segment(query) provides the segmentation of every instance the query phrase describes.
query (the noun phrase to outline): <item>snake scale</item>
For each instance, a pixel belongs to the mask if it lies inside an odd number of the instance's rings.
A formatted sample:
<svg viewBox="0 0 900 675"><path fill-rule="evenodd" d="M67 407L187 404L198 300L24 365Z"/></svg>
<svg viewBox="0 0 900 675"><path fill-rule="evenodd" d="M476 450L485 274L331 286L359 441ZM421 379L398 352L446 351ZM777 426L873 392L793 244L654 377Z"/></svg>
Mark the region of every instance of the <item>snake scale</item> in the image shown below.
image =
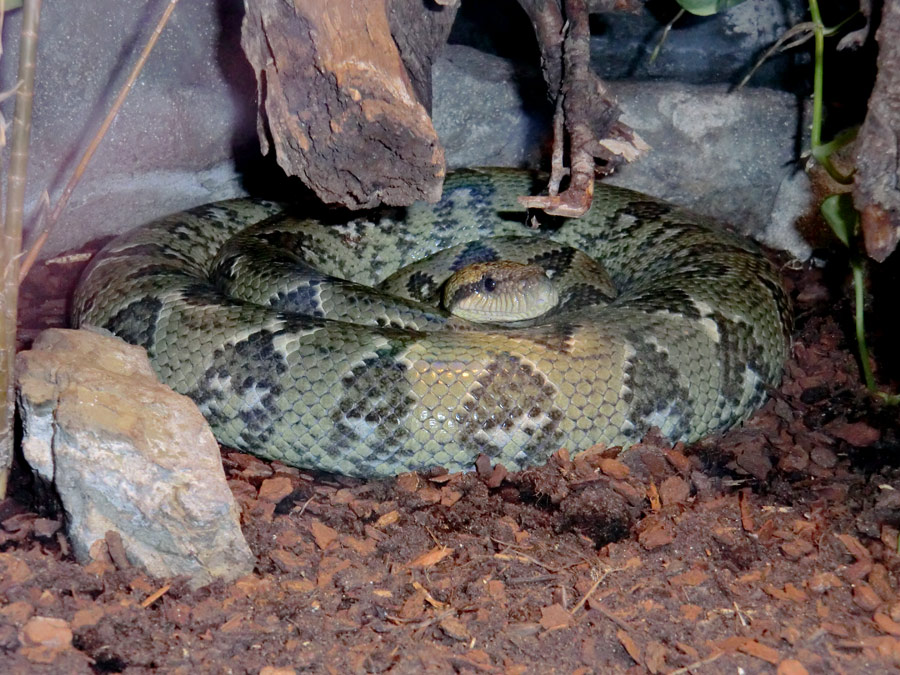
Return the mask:
<svg viewBox="0 0 900 675"><path fill-rule="evenodd" d="M449 174L440 202L340 216L329 210L314 218L289 205L249 198L218 202L166 217L113 239L86 268L73 300L73 324L98 326L145 348L160 379L196 402L222 444L290 464L364 478L440 466L454 471L469 468L481 452L512 470L541 463L562 446L575 453L597 443L628 447L656 425L668 439L689 442L747 419L779 381L789 345L791 313L778 273L753 244L677 207L629 190L597 183L593 207L582 219L566 220L545 217L536 228L515 198L541 190L541 177L516 170L476 169ZM614 289L575 277L557 309L530 321L475 325L431 304L447 271L505 256L498 250L526 237L538 248L524 247L523 262L541 264L551 278L567 274L578 251L600 262ZM374 287L387 278L392 294Z"/></svg>

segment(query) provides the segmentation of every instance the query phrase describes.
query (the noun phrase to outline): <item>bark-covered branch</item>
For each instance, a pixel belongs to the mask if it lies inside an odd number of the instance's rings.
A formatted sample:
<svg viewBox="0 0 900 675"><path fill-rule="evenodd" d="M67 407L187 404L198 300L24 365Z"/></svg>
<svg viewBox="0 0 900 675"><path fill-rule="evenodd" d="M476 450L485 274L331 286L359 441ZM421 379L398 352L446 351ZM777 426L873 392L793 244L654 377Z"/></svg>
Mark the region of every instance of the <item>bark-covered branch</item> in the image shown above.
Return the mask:
<svg viewBox="0 0 900 675"><path fill-rule="evenodd" d="M409 47L417 39L412 31L399 41L407 46L406 64L421 63L416 80L412 79L391 33L386 0L306 0L292 3L281 0L247 0L241 43L257 75L259 104L258 131L264 154L273 144L279 164L290 175L300 176L324 201L361 209L379 204L407 204L419 199L435 201L439 196L445 171L444 155L426 108L430 102L430 82L426 76L436 43L443 43L455 9L450 7L427 10L442 17L423 24L445 31L443 37L434 38L419 52ZM392 5L393 23L410 12L426 13L423 3L406 0ZM406 18L404 26L414 25Z"/></svg>
<svg viewBox="0 0 900 675"><path fill-rule="evenodd" d="M900 240L900 153L897 136L900 132L900 73L897 68L900 57L900 2L886 2L883 6L882 20L876 36L879 45L878 72L874 89L870 97L867 115L859 133L856 154L857 170L853 194L855 205L862 215L861 221L866 250L869 256L881 262L895 250Z"/></svg>
<svg viewBox="0 0 900 675"><path fill-rule="evenodd" d="M567 0L561 5L559 0L519 0L531 19L540 45L543 71L550 98L556 102L549 196L523 197L519 200L527 207L541 209L552 215L576 217L590 209L595 175L598 171L604 175L610 173L621 163L633 160L649 148L642 139L619 119L621 112L602 82L590 69L590 50L589 11L592 7L588 0ZM559 193L559 188L566 174L570 177L567 188ZM628 1L618 3L617 9L627 8ZM599 169L595 162L599 159L602 163ZM568 155L568 167L564 166Z"/></svg>

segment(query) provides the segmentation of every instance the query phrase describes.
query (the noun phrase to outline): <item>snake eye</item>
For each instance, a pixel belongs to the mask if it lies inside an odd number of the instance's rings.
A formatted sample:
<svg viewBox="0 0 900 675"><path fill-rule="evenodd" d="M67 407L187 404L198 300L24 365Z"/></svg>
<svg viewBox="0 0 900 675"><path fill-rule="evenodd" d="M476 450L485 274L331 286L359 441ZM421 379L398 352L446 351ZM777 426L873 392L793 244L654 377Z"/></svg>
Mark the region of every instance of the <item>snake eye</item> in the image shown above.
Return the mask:
<svg viewBox="0 0 900 675"><path fill-rule="evenodd" d="M482 280L485 291L489 292L493 292L496 287L496 281L490 276L485 276Z"/></svg>

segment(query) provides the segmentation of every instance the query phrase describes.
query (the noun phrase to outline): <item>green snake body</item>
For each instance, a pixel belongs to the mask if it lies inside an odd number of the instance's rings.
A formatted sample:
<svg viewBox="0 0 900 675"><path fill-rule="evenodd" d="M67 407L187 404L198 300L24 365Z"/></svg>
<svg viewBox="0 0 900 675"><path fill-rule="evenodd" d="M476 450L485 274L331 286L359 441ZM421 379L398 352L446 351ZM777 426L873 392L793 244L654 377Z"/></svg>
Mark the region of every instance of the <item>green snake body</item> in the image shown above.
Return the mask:
<svg viewBox="0 0 900 675"><path fill-rule="evenodd" d="M598 444L630 446L655 425L671 440L692 441L745 420L779 381L789 342L790 308L777 273L756 246L674 206L634 192L598 184L591 210L583 218L563 221L550 218L533 230L516 198L541 189L537 176L519 171L491 169L452 173L439 203L371 212L336 223L331 215L311 220L282 204L248 199L219 202L161 219L114 239L92 261L75 292L74 325L94 324L146 349L161 379L198 403L220 443L293 465L366 478L440 466L453 470L469 468L481 452L512 470L541 463L562 446L573 452ZM494 249L514 237L538 237L538 253L526 247L524 263L539 260L552 275L571 275L573 248L601 261L616 290L574 277L561 308L542 319L502 326L468 324L429 304L449 269L506 256ZM386 287L403 298L370 288L390 277ZM402 268L436 253L434 261Z"/></svg>

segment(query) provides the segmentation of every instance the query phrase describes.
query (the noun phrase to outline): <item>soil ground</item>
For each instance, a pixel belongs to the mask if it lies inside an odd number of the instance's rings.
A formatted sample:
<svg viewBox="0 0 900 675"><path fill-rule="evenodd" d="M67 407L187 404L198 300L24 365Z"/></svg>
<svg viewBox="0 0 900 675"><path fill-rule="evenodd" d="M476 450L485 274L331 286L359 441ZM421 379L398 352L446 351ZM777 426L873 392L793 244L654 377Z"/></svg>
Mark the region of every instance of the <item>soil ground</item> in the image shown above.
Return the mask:
<svg viewBox="0 0 900 675"><path fill-rule="evenodd" d="M833 280L819 268L785 272L797 315L793 352L783 383L760 412L740 429L686 448L651 438L625 453L599 447L573 460L563 450L545 467L514 474L480 463L475 472L450 475L403 475L388 481L368 482L308 473L223 449L229 483L242 509L243 529L258 562L253 575L191 592L183 579L151 579L130 565L111 540L108 554L85 567L74 562L61 517L19 461L8 498L0 504L0 671L15 673L344 673L385 672L545 673L887 672L900 668L900 460L900 415L860 386L852 334L842 322L851 315L840 261ZM40 327L63 324L66 293L83 262L67 259L36 269L22 296L23 343ZM871 327L882 383L891 388L895 357L896 309L875 306L870 314L884 321ZM882 280L871 296L890 303L897 283Z"/></svg>

